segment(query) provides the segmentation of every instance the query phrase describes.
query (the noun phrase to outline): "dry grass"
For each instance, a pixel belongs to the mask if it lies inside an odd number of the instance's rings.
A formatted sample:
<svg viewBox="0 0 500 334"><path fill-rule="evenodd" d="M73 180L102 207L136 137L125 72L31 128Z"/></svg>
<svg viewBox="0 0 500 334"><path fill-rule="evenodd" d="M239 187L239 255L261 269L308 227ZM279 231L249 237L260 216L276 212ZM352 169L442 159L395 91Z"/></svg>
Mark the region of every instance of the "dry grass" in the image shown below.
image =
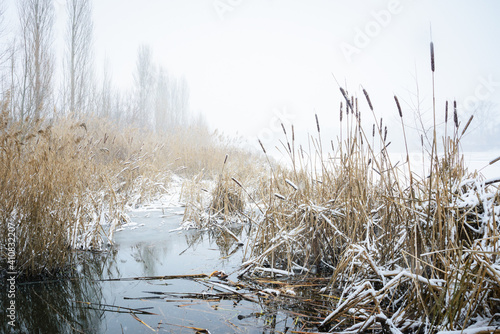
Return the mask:
<svg viewBox="0 0 500 334"><path fill-rule="evenodd" d="M102 249L111 239L112 230L126 218L125 211L126 204L145 195L140 192L147 188L150 193L153 187L147 183L148 171L143 171L148 154L140 147L134 147L132 134L122 135L108 123L101 120L80 122L70 119L61 119L51 126L40 121L30 126L19 123L11 123L7 117L7 113L3 112L1 121L0 140L2 147L0 159L2 165L0 189L1 213L1 234L3 242L7 240L8 225L15 227L17 237L16 248L16 270L26 277L37 275L52 275L64 269L68 264L73 249ZM6 248L2 247L0 257L4 262L7 257Z"/></svg>
<svg viewBox="0 0 500 334"><path fill-rule="evenodd" d="M326 143L317 117L317 135L310 137L308 152L295 142L294 129L283 128L285 139L283 148L290 160L289 166L264 165L262 158L238 148L237 144L200 126L182 129L162 137L147 135L136 129L119 129L102 120L60 120L52 126L39 122L28 128L21 124L12 124L3 111L0 121L0 163L1 236L3 241L7 238L7 224L15 224L17 234L17 268L26 275L51 274L65 267L73 248L99 249L112 238L113 228L127 217L123 214L128 206L139 205L166 190L172 171L187 178L183 186L183 197L186 202L185 221L196 227L208 227L214 221L248 218L251 212L261 212L260 219L249 218L255 225L248 245L241 275L320 275L331 278L323 293L340 296L322 322L321 329L335 330L335 323L341 323L339 330L354 332L373 330L397 332L435 332L441 330L461 330L500 313L500 240L500 194L497 180L486 182L476 173L467 171L460 149L460 141L473 118L461 125L454 102L453 123L448 125L448 103L445 111L444 138L437 138L436 108L433 109L434 122L427 146L422 139L422 155L428 163L425 175L414 170L407 151L403 164L393 163L388 153L387 127L376 115L368 93L363 89L366 105L340 87L342 102L340 110L340 136L336 142ZM400 118L406 148L407 142L403 109L395 96L395 106ZM364 118L373 117L373 126L367 131L361 125L362 108ZM6 260L7 252L2 241L0 259ZM432 50L432 74L436 70Z"/></svg>
<svg viewBox="0 0 500 334"><path fill-rule="evenodd" d="M445 139L446 153L428 157L431 162L429 174L422 177L413 172L409 159L401 166L393 165L386 150L385 130L379 129L373 139L366 136L356 116L359 110L350 111L343 130L348 135L336 145L337 149L324 155L319 124L317 137L311 139L315 152L288 151L292 168L277 169L266 186L274 195L263 202L266 210L249 247L242 274L276 273L280 275L301 273L320 274L332 277L328 290L333 294L341 294L341 301L322 325L326 330L336 321L343 321L346 330L355 332L375 328L390 330L424 330L429 333L442 329L455 330L465 328L480 317L486 317L500 311L498 301L500 297L500 229L497 222L500 212L500 193L494 183L488 185L473 173L468 173L459 150L459 141L466 129L454 128L453 136ZM289 142L286 147L296 147L295 143Z"/></svg>
<svg viewBox="0 0 500 334"><path fill-rule="evenodd" d="M438 152L435 124L429 147L421 147L429 164L425 175L414 172L407 149L406 159L401 166L392 162L387 151L387 127L376 117L368 93L363 89L368 108L364 117L374 117L374 126L368 131L361 127L359 101L340 88L346 107L341 109L341 138L328 150L324 148L320 124L317 117L317 134L309 140L313 151L305 152L294 142L293 127L290 131L292 140L288 140L287 129L282 129L287 140L283 146L290 159L290 168L274 168L263 189L263 215L248 248L241 275L271 274L280 275L303 273L332 276L327 291L341 297L320 327L329 330L337 322L343 322L342 330L359 333L373 328L382 331L416 331L461 330L500 311L500 225L500 194L497 182L484 182L477 173L469 173L460 152L460 141L473 117L463 126L458 120L455 104L453 129L445 129L442 152ZM401 119L404 140L406 144L404 117L399 101L395 96L397 111Z"/></svg>
<svg viewBox="0 0 500 334"><path fill-rule="evenodd" d="M120 128L108 120L93 117L77 120L70 117L55 120L51 124L42 120L35 123L13 123L8 116L9 105L3 103L0 121L1 165L0 191L1 215L0 233L2 240L0 252L0 262L5 263L8 257L7 244L9 223L15 227L17 235L16 251L17 271L26 277L41 275L51 275L63 271L70 264L71 252L75 249L100 250L112 242L114 229L129 217L125 214L129 208L138 206L166 192L173 172L189 179L201 171L205 179L217 179L220 173L221 162L228 152L235 157L231 165L242 164L238 169L247 174L250 167L242 167L254 156L237 148L235 143L216 133L210 133L205 127L195 126L162 135L152 134L136 128Z"/></svg>
<svg viewBox="0 0 500 334"><path fill-rule="evenodd" d="M226 223L248 221L253 214L251 208L248 208L246 198L254 196L259 199L258 189L260 178L255 176L264 175L266 170L264 167L262 158L255 157L242 151L236 153L236 159L231 159L230 155L225 155L218 176L214 179L206 175L203 171L191 179L184 182L182 199L187 203L183 220L186 228L209 228L217 226L221 223ZM253 189L252 194L248 190L243 188L239 180L244 180L247 184L251 184ZM251 157L253 162L251 165L244 162Z"/></svg>

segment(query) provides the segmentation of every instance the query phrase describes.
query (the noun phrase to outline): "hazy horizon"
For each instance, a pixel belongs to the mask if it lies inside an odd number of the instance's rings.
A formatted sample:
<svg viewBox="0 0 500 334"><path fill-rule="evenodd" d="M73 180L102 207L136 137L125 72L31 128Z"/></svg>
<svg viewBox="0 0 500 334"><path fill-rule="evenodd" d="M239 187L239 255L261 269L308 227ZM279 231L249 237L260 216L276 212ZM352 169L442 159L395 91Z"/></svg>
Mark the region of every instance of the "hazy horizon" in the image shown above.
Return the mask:
<svg viewBox="0 0 500 334"><path fill-rule="evenodd" d="M263 0L255 1L234 0L152 1L144 2L134 1L103 0L93 2L94 36L94 67L98 77L102 74L104 66L111 73L113 85L123 91L131 91L138 46L150 46L154 61L176 75L185 77L190 87L190 108L192 112L203 114L211 126L231 135L238 134L255 144L257 136L273 147L281 137L277 115L287 124L294 124L299 137L315 131L314 113L319 115L324 137L333 138L338 134L339 104L342 98L334 78L352 94L358 95L364 123L371 127L372 117L363 95L361 86L368 91L378 117L383 117L395 139L399 138L399 117L392 97L397 94L402 104L406 126L415 127L415 113L418 108L425 119L431 111L432 97L429 46L432 37L436 53L436 89L438 121L443 120L445 100L458 100L460 120L464 123L470 115L475 114L467 142L474 143L473 150L487 150L495 146L494 137L500 138L498 107L500 100L500 67L496 62L500 57L500 47L495 39L500 33L496 17L500 4L492 0L475 2L459 1L359 1L348 3L322 0L308 1ZM64 36L65 0L55 0L56 23L54 32L58 41ZM9 0L10 24L15 26L16 1ZM57 53L56 65L62 61Z"/></svg>

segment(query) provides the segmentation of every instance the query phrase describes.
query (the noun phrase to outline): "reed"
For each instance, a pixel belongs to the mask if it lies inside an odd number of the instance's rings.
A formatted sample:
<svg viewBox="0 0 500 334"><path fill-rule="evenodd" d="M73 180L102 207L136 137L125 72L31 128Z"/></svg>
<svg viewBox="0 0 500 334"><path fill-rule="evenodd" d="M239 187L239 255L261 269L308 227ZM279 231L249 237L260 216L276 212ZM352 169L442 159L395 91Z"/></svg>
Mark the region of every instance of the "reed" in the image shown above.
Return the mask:
<svg viewBox="0 0 500 334"><path fill-rule="evenodd" d="M422 154L428 164L423 174L413 173L406 143L406 167L392 163L387 151L388 127L378 120L367 91L362 90L375 122L371 130L372 140L368 138L359 120L361 113L356 99L340 86L341 97L346 103L346 122L342 121L342 103L340 110L340 138L329 152L323 150L319 119L316 115L317 138L310 138L311 149L306 153L285 135L288 129L284 129L289 167L276 167L263 185L268 195L260 198L262 213L249 243L240 276L322 275L331 278L329 286L322 291L341 296L320 326L320 330L332 330L336 322L343 322L345 331L356 332L377 328L381 331L435 332L441 330L463 330L482 318L487 318L500 311L497 301L500 297L500 227L498 223L500 208L500 194L497 180L484 182L477 172L469 172L460 151L460 142L472 121L472 116L461 130L455 101L453 106L455 129L451 135L445 130L443 152L438 151L436 133L438 124L434 123L430 150L425 150L422 136ZM407 140L401 105L395 95L396 108L401 120L405 144ZM434 47L431 42L431 69L434 74ZM352 121L348 118L351 113L357 117Z"/></svg>
<svg viewBox="0 0 500 334"><path fill-rule="evenodd" d="M0 119L0 208L0 236L1 240L0 259L3 268L7 268L9 227L14 228L16 235L16 270L26 279L41 276L50 276L65 272L71 265L72 253L75 249L92 250L103 250L113 243L114 230L123 222L128 220L127 211L164 194L168 189L172 175L176 173L188 179L196 175L194 171L204 170L204 176L213 179L220 173L220 157L230 152L236 159L232 160L231 169L238 164L241 173L251 174L256 165L243 162L252 159L252 154L238 148L236 143L228 141L221 135L211 133L202 127L192 127L161 135L149 133L137 128L120 128L108 120L89 117L78 119L70 117L57 119L51 123L41 120L31 124L13 122L8 116L9 105L3 101ZM196 141L202 139L204 144L196 146ZM224 176L225 184L233 184Z"/></svg>

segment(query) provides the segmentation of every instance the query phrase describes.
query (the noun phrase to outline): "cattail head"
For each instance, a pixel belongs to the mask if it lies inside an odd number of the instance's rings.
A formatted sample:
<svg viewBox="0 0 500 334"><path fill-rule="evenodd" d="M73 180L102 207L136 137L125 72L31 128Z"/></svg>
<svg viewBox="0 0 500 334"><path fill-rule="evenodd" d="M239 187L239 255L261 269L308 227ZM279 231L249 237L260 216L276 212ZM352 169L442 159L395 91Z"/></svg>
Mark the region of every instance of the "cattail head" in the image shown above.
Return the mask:
<svg viewBox="0 0 500 334"><path fill-rule="evenodd" d="M286 137L287 132L286 134L286 130L282 122L281 121L281 126L283 131Z"/></svg>
<svg viewBox="0 0 500 334"><path fill-rule="evenodd" d="M434 50L434 46L432 41L430 44L431 61L431 68L432 72L435 72L435 67Z"/></svg>
<svg viewBox="0 0 500 334"><path fill-rule="evenodd" d="M387 133L388 131L387 126L385 126L384 131L384 143L386 141L387 137Z"/></svg>
<svg viewBox="0 0 500 334"><path fill-rule="evenodd" d="M423 135L421 134L420 138L421 140L421 145L423 148L424 144Z"/></svg>
<svg viewBox="0 0 500 334"><path fill-rule="evenodd" d="M317 128L318 133L320 133L320 129L319 122L317 114L315 114L315 116Z"/></svg>
<svg viewBox="0 0 500 334"><path fill-rule="evenodd" d="M398 99L396 95L394 95L394 97L398 110L400 116L402 119L403 114L402 116L402 110Z"/></svg>
<svg viewBox="0 0 500 334"><path fill-rule="evenodd" d="M458 120L457 107L457 103L455 99L454 104L454 122L457 129L459 126Z"/></svg>
<svg viewBox="0 0 500 334"><path fill-rule="evenodd" d="M445 106L445 123L447 123L448 117L448 101L446 101Z"/></svg>
<svg viewBox="0 0 500 334"><path fill-rule="evenodd" d="M343 105L342 101L341 103L340 101L340 122L342 122L343 110L342 112Z"/></svg>
<svg viewBox="0 0 500 334"><path fill-rule="evenodd" d="M264 153L267 154L267 153L260 139L258 139L258 141Z"/></svg>
<svg viewBox="0 0 500 334"><path fill-rule="evenodd" d="M474 117L474 115L471 115L471 116L465 126L462 132L462 136L465 133L471 122Z"/></svg>
<svg viewBox="0 0 500 334"><path fill-rule="evenodd" d="M375 124L373 124L372 131L372 137L376 136L375 135Z"/></svg>
<svg viewBox="0 0 500 334"><path fill-rule="evenodd" d="M367 92L364 88L363 91L363 92L368 103L370 109L373 111L373 107L371 101Z"/></svg>
<svg viewBox="0 0 500 334"><path fill-rule="evenodd" d="M224 162L224 166L226 163L228 158L228 154L226 154L225 157Z"/></svg>
<svg viewBox="0 0 500 334"><path fill-rule="evenodd" d="M240 187L243 188L242 184L236 179L234 177L231 178L233 181L234 182Z"/></svg>
<svg viewBox="0 0 500 334"><path fill-rule="evenodd" d="M347 104L346 109L347 107L346 114L350 113L349 112L349 107L352 111L353 109L352 105L345 90L341 87L339 87L341 92L343 96L346 101Z"/></svg>

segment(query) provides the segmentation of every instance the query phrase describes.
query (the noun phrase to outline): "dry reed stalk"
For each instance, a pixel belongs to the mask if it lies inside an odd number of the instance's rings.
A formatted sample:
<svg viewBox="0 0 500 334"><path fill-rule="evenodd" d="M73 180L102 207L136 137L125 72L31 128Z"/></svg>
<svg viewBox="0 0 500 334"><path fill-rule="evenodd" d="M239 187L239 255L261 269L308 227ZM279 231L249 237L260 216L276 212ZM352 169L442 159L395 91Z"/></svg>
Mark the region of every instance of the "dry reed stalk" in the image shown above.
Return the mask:
<svg viewBox="0 0 500 334"><path fill-rule="evenodd" d="M436 144L437 138L433 138L433 148L430 153L431 177L417 177L411 172L408 148L407 157L410 188L401 177L399 167L392 165L385 151L388 128L381 120L372 126L372 138L377 124L382 150L380 156L374 153L373 140L370 146L360 122L345 122L346 136L333 146L327 160L323 158L319 140L312 140L313 148L307 153L300 147L298 154L288 154L292 158L293 172L282 168L273 174L272 181L266 185L272 195L266 205L264 217L252 240L254 246L249 250L246 273L251 273L251 266L269 266L289 273L299 269L310 273L333 274L330 287L332 292L343 291L342 300L351 299L335 316L341 316L348 311L358 319L351 323L353 330L389 317L382 312L373 319L364 313L368 308L380 312L379 304L395 313L390 319L397 329L409 328L409 323L429 323L432 331L454 324L455 328L464 328L478 314L493 314L497 308L490 303L483 312L484 300L500 294L496 281L497 271L487 271L485 262L494 263L498 253L496 250L482 260L465 255L465 251L478 252L484 245L484 236L473 232L491 223L481 218L483 207L500 208L500 196L492 196L489 203L468 207L464 198L495 190L483 182L480 189L461 184L462 180L469 177L459 150L459 135L446 142L444 156L439 158ZM499 225L495 224L488 230L487 237L498 250L500 237ZM369 281L377 283L366 289L370 294L354 290ZM350 108L355 103L341 87L342 96ZM395 98L405 137L405 129L401 105ZM333 162L313 169L316 160ZM468 295L467 303L454 301L464 295ZM370 108L372 108L367 92L363 90ZM380 325L387 326L387 322L381 320ZM455 111L454 117L456 126L458 122ZM420 138L423 150L423 134ZM297 162L293 157L302 157ZM360 111L352 109L358 116ZM342 118L342 104L339 112ZM375 177L372 171L380 173Z"/></svg>

